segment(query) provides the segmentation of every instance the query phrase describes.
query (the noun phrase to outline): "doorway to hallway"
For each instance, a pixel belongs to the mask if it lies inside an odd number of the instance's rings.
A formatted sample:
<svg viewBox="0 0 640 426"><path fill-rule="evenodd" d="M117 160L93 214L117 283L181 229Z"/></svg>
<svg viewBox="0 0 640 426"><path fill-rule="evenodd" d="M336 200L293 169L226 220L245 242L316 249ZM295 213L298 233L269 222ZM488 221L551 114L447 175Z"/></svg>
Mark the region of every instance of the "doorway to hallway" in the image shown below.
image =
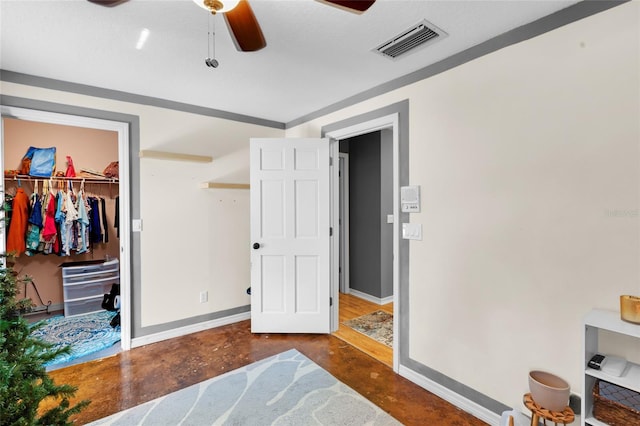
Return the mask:
<svg viewBox="0 0 640 426"><path fill-rule="evenodd" d="M393 368L393 235L394 210L393 197L393 137L390 129L379 129L339 140L338 204L339 250L339 264L338 329L335 335Z"/></svg>
<svg viewBox="0 0 640 426"><path fill-rule="evenodd" d="M379 305L349 294L341 293L339 297L339 329L332 334L341 339L381 362L393 368L393 348L375 340L356 330L346 325L345 322L355 319L374 312L381 311L393 315L393 302L388 303L383 305Z"/></svg>
<svg viewBox="0 0 640 426"><path fill-rule="evenodd" d="M403 359L407 358L408 350L409 314L408 284L409 270L409 241L402 239L400 224L409 222L409 214L400 211L400 187L409 185L409 149L408 144L409 128L408 124L409 112L409 101L405 100L356 116L323 126L320 135L331 139L331 157L334 165L339 162L339 141L380 130L389 130L391 139L393 167L391 172L393 209L391 218L393 248L392 273L393 291L391 300L381 302L393 302L393 370L398 373ZM339 280L339 238L333 238L331 245L331 299L333 303L331 315L331 331L336 332L339 328L339 307L340 303ZM338 167L332 169L332 215L331 224L334 230L338 229L339 209Z"/></svg>

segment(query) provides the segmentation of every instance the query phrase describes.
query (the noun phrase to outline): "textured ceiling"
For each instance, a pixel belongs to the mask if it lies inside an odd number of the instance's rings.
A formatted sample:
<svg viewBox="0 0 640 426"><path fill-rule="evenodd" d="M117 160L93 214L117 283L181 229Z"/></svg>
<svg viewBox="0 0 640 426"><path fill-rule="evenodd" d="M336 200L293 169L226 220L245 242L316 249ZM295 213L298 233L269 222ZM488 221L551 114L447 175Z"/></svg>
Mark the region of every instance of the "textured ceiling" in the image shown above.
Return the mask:
<svg viewBox="0 0 640 426"><path fill-rule="evenodd" d="M208 55L207 37L209 14L189 0L130 0L116 7L103 7L84 0L0 0L0 68L9 71L153 97L286 123L367 90L425 67L496 36L576 3L576 1L428 1L378 0L364 15L350 13L314 0L250 0L251 5L267 40L267 47L257 52L245 53L236 51L222 17L215 17L216 32L215 55L220 64L218 68L208 68L203 61ZM449 35L436 43L393 61L372 52L373 48L423 19L430 21ZM142 28L148 28L150 32L145 48L137 50L135 46Z"/></svg>

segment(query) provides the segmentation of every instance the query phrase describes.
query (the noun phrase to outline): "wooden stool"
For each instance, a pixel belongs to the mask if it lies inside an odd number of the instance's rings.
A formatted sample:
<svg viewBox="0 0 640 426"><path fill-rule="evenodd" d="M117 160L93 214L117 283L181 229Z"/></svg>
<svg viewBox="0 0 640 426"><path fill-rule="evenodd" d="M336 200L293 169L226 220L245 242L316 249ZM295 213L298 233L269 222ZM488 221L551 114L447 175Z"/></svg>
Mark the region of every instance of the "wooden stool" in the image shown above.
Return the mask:
<svg viewBox="0 0 640 426"><path fill-rule="evenodd" d="M547 420L552 421L557 426L559 423L565 425L573 422L575 418L575 414L571 408L567 406L563 411L551 411L540 406L534 401L530 393L526 393L523 398L524 405L532 412L531 426L538 426L541 417L544 421L544 425L546 425Z"/></svg>

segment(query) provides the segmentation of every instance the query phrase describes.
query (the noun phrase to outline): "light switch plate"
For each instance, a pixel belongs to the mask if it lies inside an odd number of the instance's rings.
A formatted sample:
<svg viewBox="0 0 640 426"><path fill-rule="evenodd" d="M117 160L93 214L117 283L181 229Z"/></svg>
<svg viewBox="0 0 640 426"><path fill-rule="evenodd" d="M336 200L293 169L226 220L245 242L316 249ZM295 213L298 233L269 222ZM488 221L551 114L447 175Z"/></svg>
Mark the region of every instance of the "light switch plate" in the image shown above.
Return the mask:
<svg viewBox="0 0 640 426"><path fill-rule="evenodd" d="M141 232L142 230L142 219L133 219L132 222L132 231L135 232Z"/></svg>
<svg viewBox="0 0 640 426"><path fill-rule="evenodd" d="M394 223L394 215L392 214L388 214L390 215L387 215L386 223L390 224Z"/></svg>
<svg viewBox="0 0 640 426"><path fill-rule="evenodd" d="M405 239L418 240L422 240L422 224L407 223L403 223L402 232L402 238Z"/></svg>

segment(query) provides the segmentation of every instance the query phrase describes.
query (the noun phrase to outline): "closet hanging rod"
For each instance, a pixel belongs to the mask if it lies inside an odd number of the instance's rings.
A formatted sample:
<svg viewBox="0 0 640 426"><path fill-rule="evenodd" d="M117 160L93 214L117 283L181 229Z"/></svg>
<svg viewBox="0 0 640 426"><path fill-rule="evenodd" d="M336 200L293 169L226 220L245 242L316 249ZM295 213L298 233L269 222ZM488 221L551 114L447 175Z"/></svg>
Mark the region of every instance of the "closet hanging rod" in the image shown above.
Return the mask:
<svg viewBox="0 0 640 426"><path fill-rule="evenodd" d="M11 176L5 176L4 180L11 180L18 181L16 180L34 181L38 180L43 181L51 180L52 181L67 181L91 183L101 183L99 184L107 183L112 184L119 183L119 179L115 178L100 178L92 177L94 178L84 177L61 177L56 176L48 177L37 177L25 175L13 175Z"/></svg>

